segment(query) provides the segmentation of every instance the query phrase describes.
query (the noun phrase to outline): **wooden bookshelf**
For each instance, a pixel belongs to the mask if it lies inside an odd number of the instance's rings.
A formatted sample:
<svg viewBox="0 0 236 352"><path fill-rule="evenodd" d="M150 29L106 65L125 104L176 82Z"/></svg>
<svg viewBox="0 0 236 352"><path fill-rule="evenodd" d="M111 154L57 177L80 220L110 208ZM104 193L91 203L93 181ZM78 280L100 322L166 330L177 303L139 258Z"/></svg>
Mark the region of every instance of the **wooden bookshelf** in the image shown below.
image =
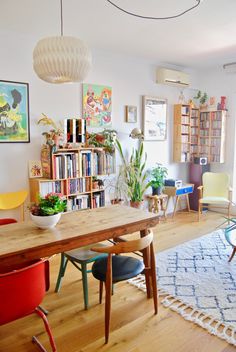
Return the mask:
<svg viewBox="0 0 236 352"><path fill-rule="evenodd" d="M226 111L222 110L216 111L201 111L197 108L191 108L190 105L180 104L176 104L174 107L174 132L173 155L174 162L189 162L193 161L194 157L207 157L209 163L224 163L225 153L226 117Z"/></svg>
<svg viewBox="0 0 236 352"><path fill-rule="evenodd" d="M115 155L107 152L102 148L75 148L73 149L61 149L56 152L51 154L51 158L47 161L50 163L52 178L34 178L30 179L30 198L32 202L38 201L37 200L38 195L44 196L49 193L61 193L67 202L67 211L95 208L105 206L105 191L103 187L93 189L93 184L92 180L94 176L99 177L115 173Z"/></svg>

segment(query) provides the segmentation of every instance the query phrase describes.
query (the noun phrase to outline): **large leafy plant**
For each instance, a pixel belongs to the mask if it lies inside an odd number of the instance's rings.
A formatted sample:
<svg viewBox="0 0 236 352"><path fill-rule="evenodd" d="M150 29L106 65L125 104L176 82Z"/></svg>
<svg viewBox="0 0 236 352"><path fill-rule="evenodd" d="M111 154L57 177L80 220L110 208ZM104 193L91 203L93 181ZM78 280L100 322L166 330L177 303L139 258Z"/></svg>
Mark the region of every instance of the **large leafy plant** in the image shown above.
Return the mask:
<svg viewBox="0 0 236 352"><path fill-rule="evenodd" d="M61 194L54 193L50 193L43 197L39 196L38 198L38 202L34 203L30 206L30 211L33 215L40 216L47 216L57 214L63 212L66 208L66 203L62 198Z"/></svg>
<svg viewBox="0 0 236 352"><path fill-rule="evenodd" d="M123 164L121 168L123 175L124 180L127 186L128 198L133 202L140 202L143 200L143 196L145 192L150 185L150 182L146 182L148 177L148 173L145 169L146 161L147 156L144 153L143 147L143 143L140 143L138 149L133 149L130 158L127 160L124 155L121 144L120 144L119 140L116 140L116 145L122 160Z"/></svg>

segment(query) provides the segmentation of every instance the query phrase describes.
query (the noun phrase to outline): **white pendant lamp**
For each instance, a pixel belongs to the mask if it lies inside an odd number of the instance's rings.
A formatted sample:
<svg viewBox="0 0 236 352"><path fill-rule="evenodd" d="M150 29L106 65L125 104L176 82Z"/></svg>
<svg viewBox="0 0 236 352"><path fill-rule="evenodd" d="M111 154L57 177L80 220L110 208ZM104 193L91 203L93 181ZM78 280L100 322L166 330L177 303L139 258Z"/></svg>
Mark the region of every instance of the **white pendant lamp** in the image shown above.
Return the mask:
<svg viewBox="0 0 236 352"><path fill-rule="evenodd" d="M37 44L33 52L33 68L39 78L49 83L80 82L84 80L92 66L92 57L89 49L83 41L78 38L67 36L63 36L63 25L62 4L62 0L60 0L61 10L61 36L47 37L40 40Z"/></svg>

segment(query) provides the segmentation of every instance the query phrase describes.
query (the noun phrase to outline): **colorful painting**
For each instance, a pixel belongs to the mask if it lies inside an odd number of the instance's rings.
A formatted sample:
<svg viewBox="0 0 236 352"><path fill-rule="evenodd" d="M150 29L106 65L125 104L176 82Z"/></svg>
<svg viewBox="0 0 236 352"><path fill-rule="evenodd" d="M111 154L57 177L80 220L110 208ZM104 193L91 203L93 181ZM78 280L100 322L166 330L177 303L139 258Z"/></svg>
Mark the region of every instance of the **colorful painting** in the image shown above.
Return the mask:
<svg viewBox="0 0 236 352"><path fill-rule="evenodd" d="M29 123L29 94L28 83L6 81L0 80L0 142L4 143L9 142L15 143L16 142L22 142L26 143L30 142Z"/></svg>
<svg viewBox="0 0 236 352"><path fill-rule="evenodd" d="M42 165L40 160L35 160L37 161L29 161L29 177L31 178L42 177Z"/></svg>
<svg viewBox="0 0 236 352"><path fill-rule="evenodd" d="M110 127L111 125L112 98L112 87L90 84L83 84L83 116L86 120L86 125L92 127Z"/></svg>

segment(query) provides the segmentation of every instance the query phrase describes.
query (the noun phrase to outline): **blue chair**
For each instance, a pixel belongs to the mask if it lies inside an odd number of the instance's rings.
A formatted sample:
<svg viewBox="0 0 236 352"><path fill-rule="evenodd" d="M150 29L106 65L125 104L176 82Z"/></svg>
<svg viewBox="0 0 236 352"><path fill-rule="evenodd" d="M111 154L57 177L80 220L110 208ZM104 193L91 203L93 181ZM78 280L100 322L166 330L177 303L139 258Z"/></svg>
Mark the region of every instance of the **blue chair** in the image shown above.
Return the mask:
<svg viewBox="0 0 236 352"><path fill-rule="evenodd" d="M108 254L100 253L96 253L90 249L94 244L90 246L80 248L63 253L61 253L61 262L56 285L55 292L59 292L61 285L63 276L64 277L68 262L70 262L81 272L82 276L83 289L84 303L84 307L86 311L89 306L88 291L88 283L87 274L91 272L91 270L87 268L88 264L93 262L98 259L105 257ZM101 243L95 244L99 248L106 246Z"/></svg>

